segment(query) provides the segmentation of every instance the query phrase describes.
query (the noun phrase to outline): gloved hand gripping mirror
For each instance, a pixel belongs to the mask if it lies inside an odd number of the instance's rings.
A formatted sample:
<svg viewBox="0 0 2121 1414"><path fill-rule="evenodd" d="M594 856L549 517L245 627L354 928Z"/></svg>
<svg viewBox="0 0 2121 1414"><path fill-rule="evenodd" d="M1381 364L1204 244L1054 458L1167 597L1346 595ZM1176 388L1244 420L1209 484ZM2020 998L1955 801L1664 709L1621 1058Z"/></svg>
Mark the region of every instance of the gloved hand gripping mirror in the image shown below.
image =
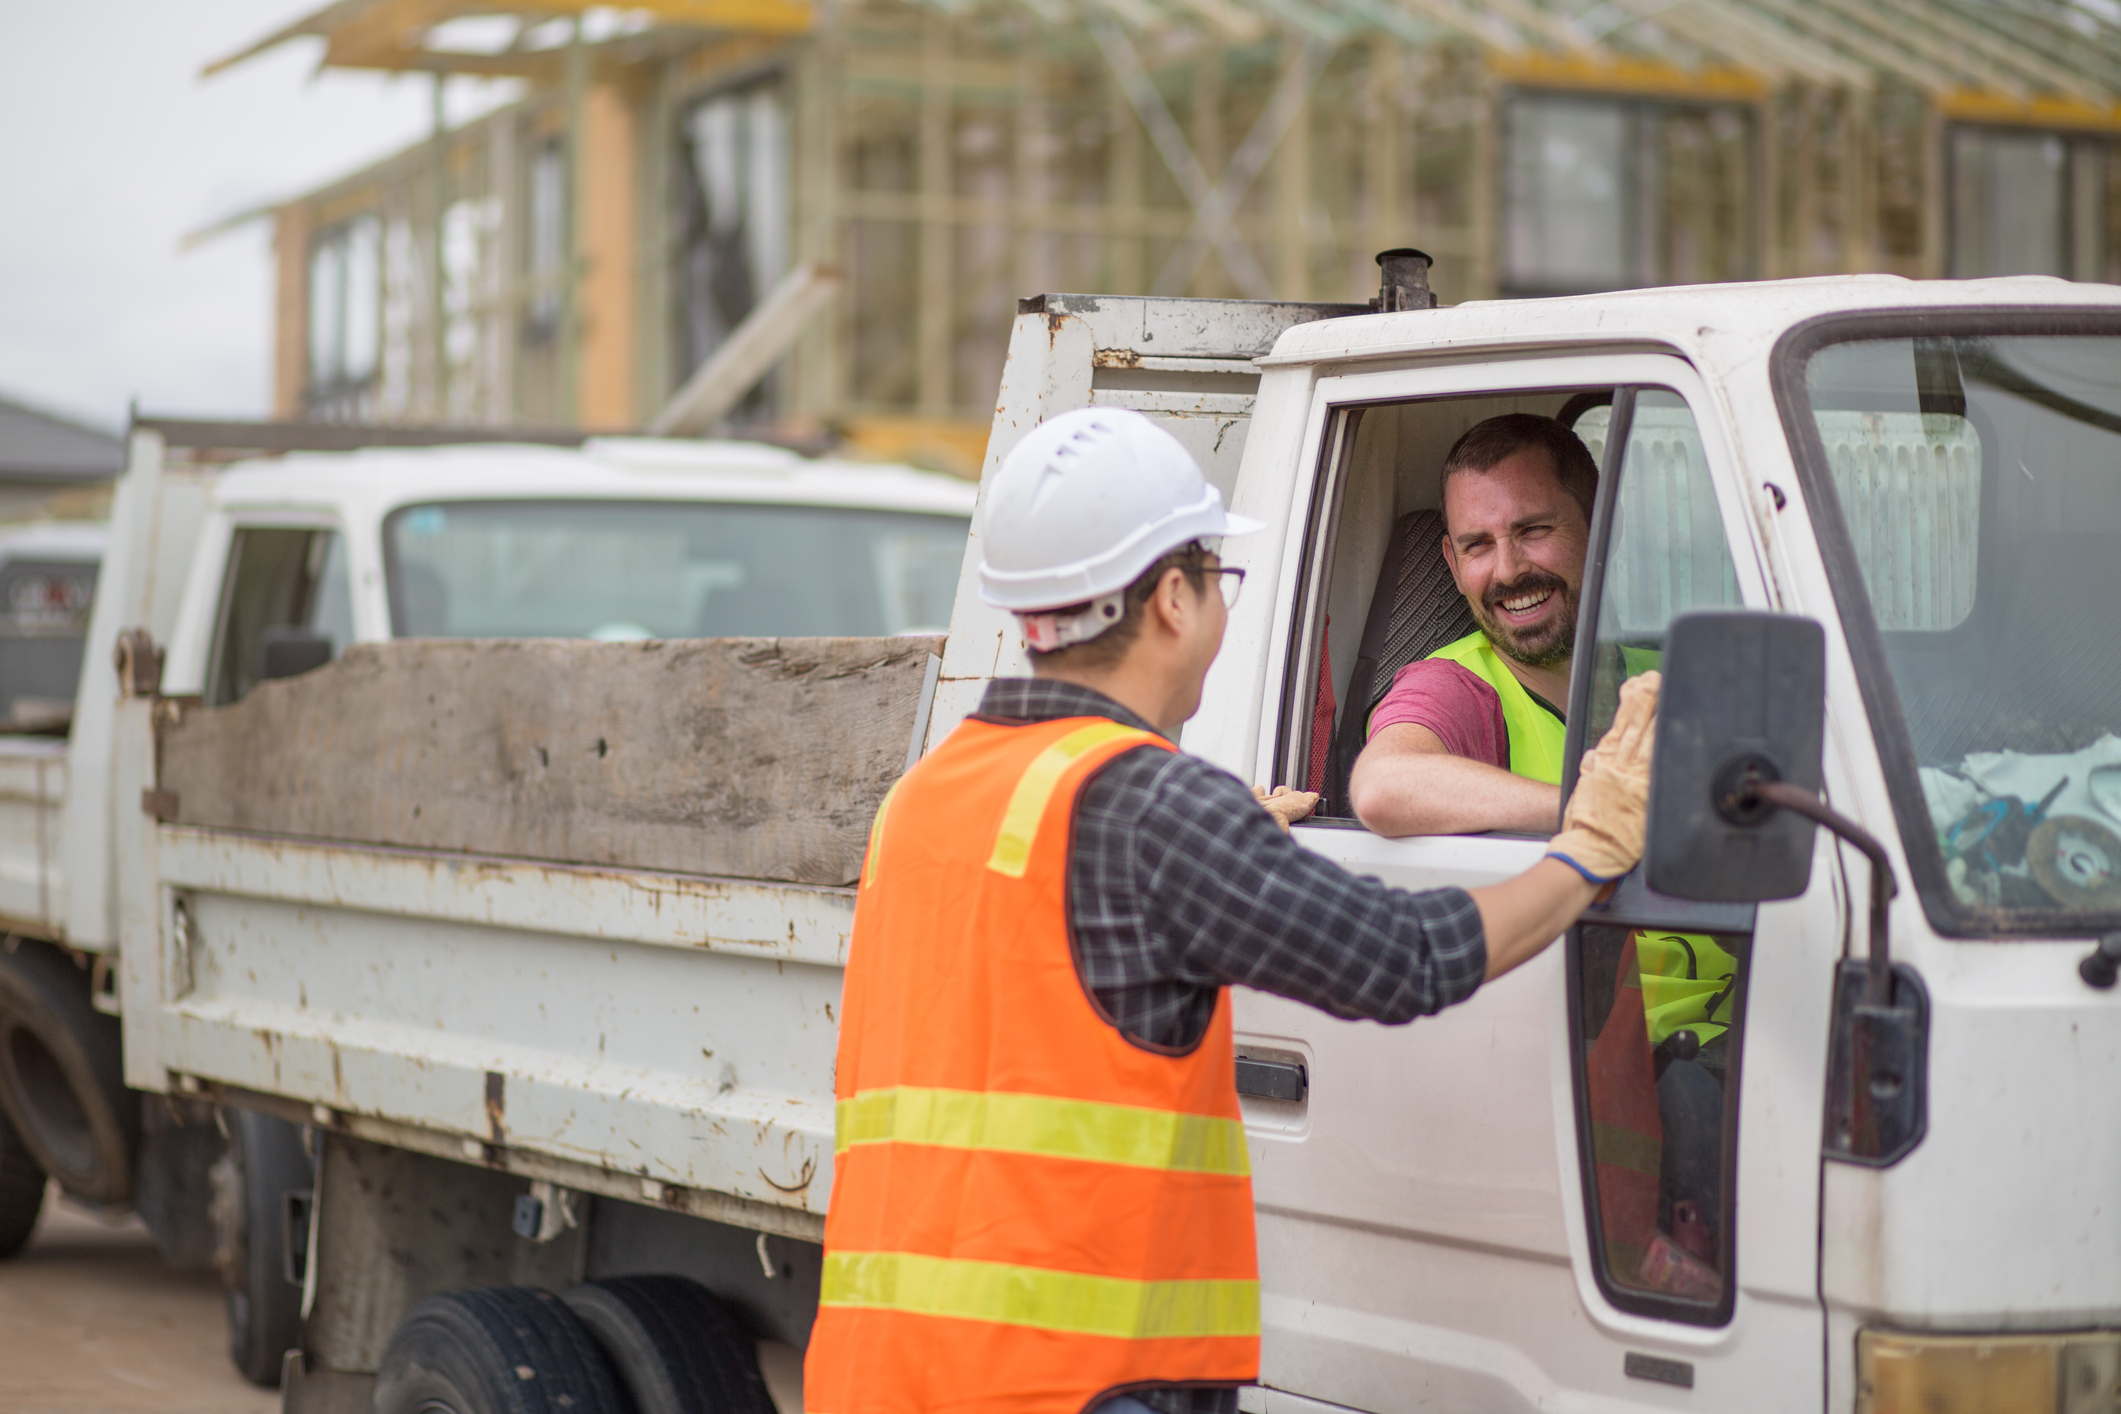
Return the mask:
<svg viewBox="0 0 2121 1414"><path fill-rule="evenodd" d="M1793 616L1750 612L1708 611L1683 614L1671 621L1662 659L1663 680L1651 776L1646 845L1647 882L1652 890L1674 897L1707 902L1750 902L1799 896L1808 886L1816 823L1791 809L1777 809L1752 793L1757 785L1781 780L1816 796L1821 786L1824 707L1824 634L1817 622Z"/></svg>

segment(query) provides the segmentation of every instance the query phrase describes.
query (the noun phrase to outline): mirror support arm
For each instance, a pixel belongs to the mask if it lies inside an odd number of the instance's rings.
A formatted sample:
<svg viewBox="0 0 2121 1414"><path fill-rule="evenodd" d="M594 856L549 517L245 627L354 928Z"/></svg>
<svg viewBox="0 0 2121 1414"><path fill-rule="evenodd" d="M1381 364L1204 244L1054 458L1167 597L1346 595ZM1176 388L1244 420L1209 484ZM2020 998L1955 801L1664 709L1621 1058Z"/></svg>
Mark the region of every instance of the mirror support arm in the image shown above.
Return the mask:
<svg viewBox="0 0 2121 1414"><path fill-rule="evenodd" d="M1890 1004L1891 968L1888 917L1889 901L1897 895L1897 884L1885 850L1877 839L1858 824L1835 811L1811 793L1786 781L1753 783L1748 793L1777 807L1788 809L1814 820L1864 853L1870 863L1870 914L1868 952L1867 1002L1881 1007Z"/></svg>
<svg viewBox="0 0 2121 1414"><path fill-rule="evenodd" d="M1856 965L1843 963L1836 980L1835 1022L1830 1059L1825 1145L1828 1157L1869 1166L1890 1166L1916 1147L1926 1130L1926 1057L1927 1003L1918 978L1909 969L1894 970L1890 957L1888 910L1898 888L1885 850L1875 837L1806 790L1784 781L1755 781L1743 793L1755 803L1791 810L1820 824L1867 855L1871 873L1869 960L1862 970L1860 1001L1854 989Z"/></svg>

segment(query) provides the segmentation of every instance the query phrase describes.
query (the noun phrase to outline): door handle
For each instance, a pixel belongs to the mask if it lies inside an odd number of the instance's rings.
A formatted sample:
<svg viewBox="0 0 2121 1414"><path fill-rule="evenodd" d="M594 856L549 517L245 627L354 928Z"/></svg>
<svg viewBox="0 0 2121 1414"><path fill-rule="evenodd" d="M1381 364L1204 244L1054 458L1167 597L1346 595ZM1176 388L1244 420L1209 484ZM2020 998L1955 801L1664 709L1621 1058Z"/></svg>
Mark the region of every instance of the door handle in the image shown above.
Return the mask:
<svg viewBox="0 0 2121 1414"><path fill-rule="evenodd" d="M1308 1083L1306 1067L1302 1064L1239 1057L1236 1061L1236 1088L1239 1094L1288 1102L1301 1103L1307 1097Z"/></svg>

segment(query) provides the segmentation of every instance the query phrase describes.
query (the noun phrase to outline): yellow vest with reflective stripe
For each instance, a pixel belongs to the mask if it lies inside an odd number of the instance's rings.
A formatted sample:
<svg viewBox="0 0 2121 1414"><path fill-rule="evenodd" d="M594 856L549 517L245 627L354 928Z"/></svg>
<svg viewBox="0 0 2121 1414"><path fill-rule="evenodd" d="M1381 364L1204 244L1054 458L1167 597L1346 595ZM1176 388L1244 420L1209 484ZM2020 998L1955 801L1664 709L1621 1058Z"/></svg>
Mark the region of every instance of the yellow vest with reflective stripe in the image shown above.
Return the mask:
<svg viewBox="0 0 2121 1414"><path fill-rule="evenodd" d="M1655 1045L1680 1028L1692 1030L1704 1046L1727 1031L1734 1003L1736 959L1710 936L1645 929L1636 934L1644 1010L1651 1042Z"/></svg>
<svg viewBox="0 0 2121 1414"><path fill-rule="evenodd" d="M1566 726L1558 716L1538 703L1510 669L1484 633L1478 630L1431 653L1430 658L1454 661L1488 684L1498 694L1507 732L1511 773L1559 786L1563 769Z"/></svg>

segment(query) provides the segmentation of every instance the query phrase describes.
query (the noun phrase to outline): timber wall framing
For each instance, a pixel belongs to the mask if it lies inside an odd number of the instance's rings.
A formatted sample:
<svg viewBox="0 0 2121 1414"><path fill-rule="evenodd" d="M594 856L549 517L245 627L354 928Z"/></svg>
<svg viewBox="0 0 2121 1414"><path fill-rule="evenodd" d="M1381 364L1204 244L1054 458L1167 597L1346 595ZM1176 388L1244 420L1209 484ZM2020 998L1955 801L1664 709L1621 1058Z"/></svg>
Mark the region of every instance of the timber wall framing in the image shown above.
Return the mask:
<svg viewBox="0 0 2121 1414"><path fill-rule="evenodd" d="M1195 243L1196 211L1159 138L1087 27L1048 25L1028 8L960 12L876 0L803 37L733 36L590 67L576 125L557 85L282 209L275 398L284 412L303 405L305 244L362 211L382 220L402 269L386 280L385 355L360 405L310 410L389 421L564 422L616 426L646 421L683 379L679 126L692 104L731 86L775 80L790 127L790 263L815 259L845 272L844 292L798 341L779 378L779 413L797 425L862 429L857 444L917 459L924 442L956 441L929 460L976 462L1017 296L1055 290L1350 301L1372 292L1375 250L1412 242L1436 256L1435 284L1446 303L1503 293L1505 115L1512 94L1589 94L1739 116L1748 153L1743 173L1696 161L1663 200L1695 225L1672 240L1725 242L1726 255L1689 278L1778 277L1875 270L1928 278L1944 273L1946 125L1967 118L1887 74L1869 86L1772 85L1740 70L1629 69L1366 33L1334 45L1231 212L1229 227L1267 284L1251 287L1217 247ZM1261 25L1141 50L1140 61L1183 143L1211 179L1237 163L1277 92L1306 62L1303 38ZM568 259L556 270L528 273L528 161L572 130L581 134ZM526 316L561 284L572 317L552 331Z"/></svg>

